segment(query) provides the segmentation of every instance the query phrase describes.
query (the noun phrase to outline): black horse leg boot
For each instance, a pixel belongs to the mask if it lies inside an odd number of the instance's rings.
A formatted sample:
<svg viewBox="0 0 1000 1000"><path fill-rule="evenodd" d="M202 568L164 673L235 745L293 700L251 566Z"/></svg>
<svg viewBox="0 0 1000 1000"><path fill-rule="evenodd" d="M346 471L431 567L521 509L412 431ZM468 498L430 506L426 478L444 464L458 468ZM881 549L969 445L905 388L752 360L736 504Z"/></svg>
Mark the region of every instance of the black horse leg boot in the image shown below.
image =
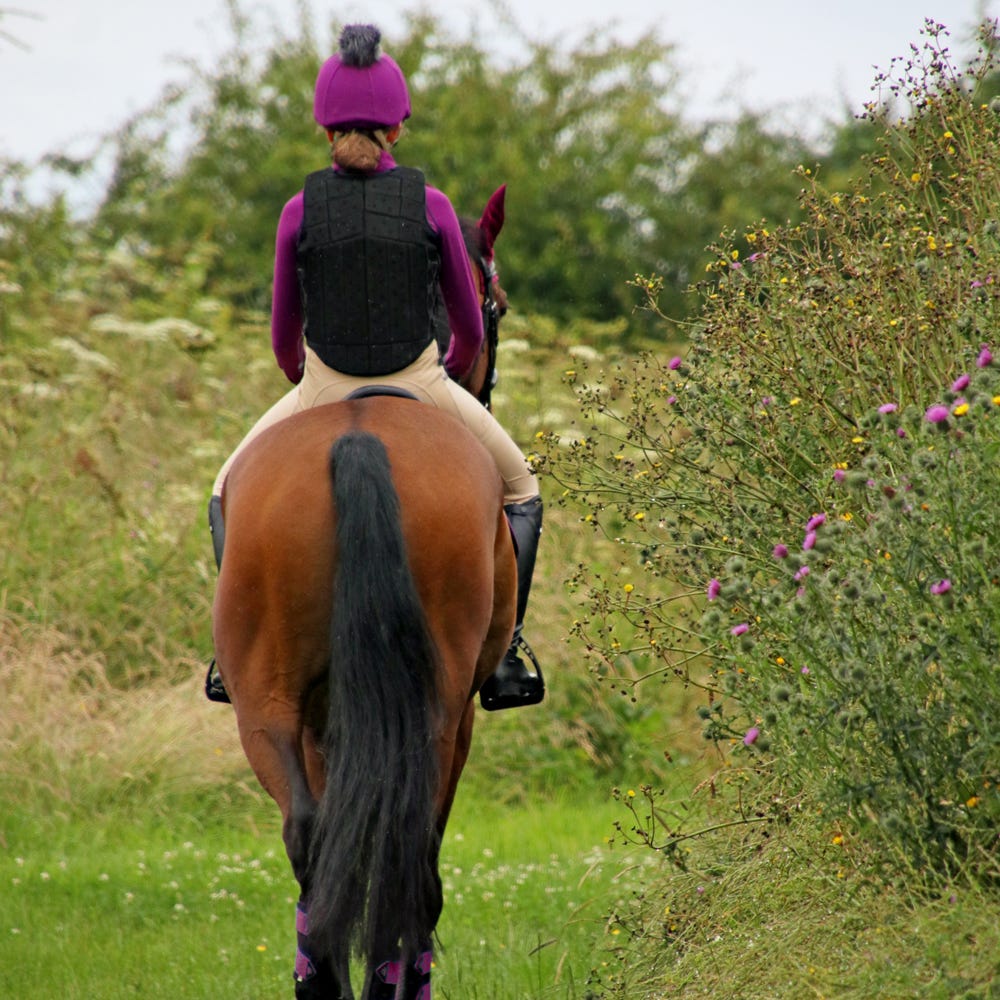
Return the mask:
<svg viewBox="0 0 1000 1000"><path fill-rule="evenodd" d="M490 711L539 703L544 697L544 679L536 657L522 635L523 622L529 596L537 549L542 527L543 504L540 496L519 504L511 504L504 507L509 520L516 547L517 582L516 622L512 643L499 667L485 682L480 692L480 698L483 708ZM532 670L525 664L522 654L531 662Z"/></svg>
<svg viewBox="0 0 1000 1000"><path fill-rule="evenodd" d="M223 554L225 531L221 505L221 497L213 495L209 502L208 512L209 526L217 568L221 568L221 563ZM206 697L211 701L223 703L230 703L230 699L226 691L213 659L209 667L205 682L205 689Z"/></svg>

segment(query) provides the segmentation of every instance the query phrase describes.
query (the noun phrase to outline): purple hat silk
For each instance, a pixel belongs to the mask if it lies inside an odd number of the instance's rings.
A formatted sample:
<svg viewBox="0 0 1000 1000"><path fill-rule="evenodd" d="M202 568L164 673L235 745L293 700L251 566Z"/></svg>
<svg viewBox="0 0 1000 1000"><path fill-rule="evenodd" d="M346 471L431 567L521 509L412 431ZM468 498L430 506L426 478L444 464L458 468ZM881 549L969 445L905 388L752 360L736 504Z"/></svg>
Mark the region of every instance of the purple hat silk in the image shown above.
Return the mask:
<svg viewBox="0 0 1000 1000"><path fill-rule="evenodd" d="M326 60L319 72L315 88L314 117L319 124L329 129L376 128L394 126L411 115L410 101L405 77L395 61L380 51L381 33L373 25L348 25L342 31L339 42L340 51Z"/></svg>

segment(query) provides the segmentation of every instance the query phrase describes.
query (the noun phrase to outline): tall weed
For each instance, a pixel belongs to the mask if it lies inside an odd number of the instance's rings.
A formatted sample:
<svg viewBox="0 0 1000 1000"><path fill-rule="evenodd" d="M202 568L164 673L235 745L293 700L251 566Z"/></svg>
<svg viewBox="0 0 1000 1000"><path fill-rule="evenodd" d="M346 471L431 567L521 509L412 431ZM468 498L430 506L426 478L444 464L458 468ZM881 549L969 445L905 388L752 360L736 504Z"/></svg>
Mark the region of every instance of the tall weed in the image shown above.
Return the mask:
<svg viewBox="0 0 1000 1000"><path fill-rule="evenodd" d="M566 376L580 399L583 428L577 436L549 435L545 467L583 511L582 520L618 541L627 557L616 573L602 577L581 572L589 609L575 627L600 675L632 694L650 677L677 677L703 690L703 733L730 763L743 753L767 780L882 840L887 871L917 871L930 881L953 878L957 869L995 878L1000 740L990 722L1000 710L996 668L1000 644L998 473L1000 386L989 346L1000 318L1000 224L998 220L1000 103L980 98L997 79L992 31L968 69L954 67L941 26L926 22L925 40L895 78L881 78L888 99L867 109L879 145L864 180L846 192L829 192L809 169L802 167L804 223L791 227L756 226L743 236L755 252L742 260L734 235L717 247L701 320L684 357L648 357L593 377L580 365ZM655 276L635 280L653 310L661 283ZM895 101L906 99L910 110L898 118Z"/></svg>

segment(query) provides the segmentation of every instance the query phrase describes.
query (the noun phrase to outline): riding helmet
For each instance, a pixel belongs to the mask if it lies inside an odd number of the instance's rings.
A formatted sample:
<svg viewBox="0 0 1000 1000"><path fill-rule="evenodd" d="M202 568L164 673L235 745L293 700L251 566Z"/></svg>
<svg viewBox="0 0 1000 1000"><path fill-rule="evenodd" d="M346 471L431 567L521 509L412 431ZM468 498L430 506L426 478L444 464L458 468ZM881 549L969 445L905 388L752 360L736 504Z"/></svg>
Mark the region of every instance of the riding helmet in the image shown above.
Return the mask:
<svg viewBox="0 0 1000 1000"><path fill-rule="evenodd" d="M342 131L360 128L374 129L395 126L411 115L410 99L405 78L397 63L380 49L381 33L375 26L356 24L344 26L339 39L339 52L326 60L319 72L315 88L314 117L325 128Z"/></svg>

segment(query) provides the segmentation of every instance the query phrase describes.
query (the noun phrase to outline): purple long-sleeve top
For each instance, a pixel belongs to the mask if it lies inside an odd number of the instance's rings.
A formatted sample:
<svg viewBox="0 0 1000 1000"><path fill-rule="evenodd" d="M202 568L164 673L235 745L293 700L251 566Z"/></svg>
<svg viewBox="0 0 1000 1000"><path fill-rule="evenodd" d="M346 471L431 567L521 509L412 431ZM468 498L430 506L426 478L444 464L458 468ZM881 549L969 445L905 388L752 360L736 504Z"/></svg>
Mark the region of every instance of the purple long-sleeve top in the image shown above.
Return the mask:
<svg viewBox="0 0 1000 1000"><path fill-rule="evenodd" d="M457 378L468 372L479 353L483 338L482 315L463 238L456 214L447 196L429 185L426 189L426 206L428 223L441 239L440 283L451 329L451 337L444 364L449 374ZM303 310L297 273L296 249L303 216L303 194L301 190L287 202L280 216L276 240L271 327L272 348L279 366L293 384L300 381L305 358L303 336ZM396 165L391 155L383 150L376 174L391 169Z"/></svg>

